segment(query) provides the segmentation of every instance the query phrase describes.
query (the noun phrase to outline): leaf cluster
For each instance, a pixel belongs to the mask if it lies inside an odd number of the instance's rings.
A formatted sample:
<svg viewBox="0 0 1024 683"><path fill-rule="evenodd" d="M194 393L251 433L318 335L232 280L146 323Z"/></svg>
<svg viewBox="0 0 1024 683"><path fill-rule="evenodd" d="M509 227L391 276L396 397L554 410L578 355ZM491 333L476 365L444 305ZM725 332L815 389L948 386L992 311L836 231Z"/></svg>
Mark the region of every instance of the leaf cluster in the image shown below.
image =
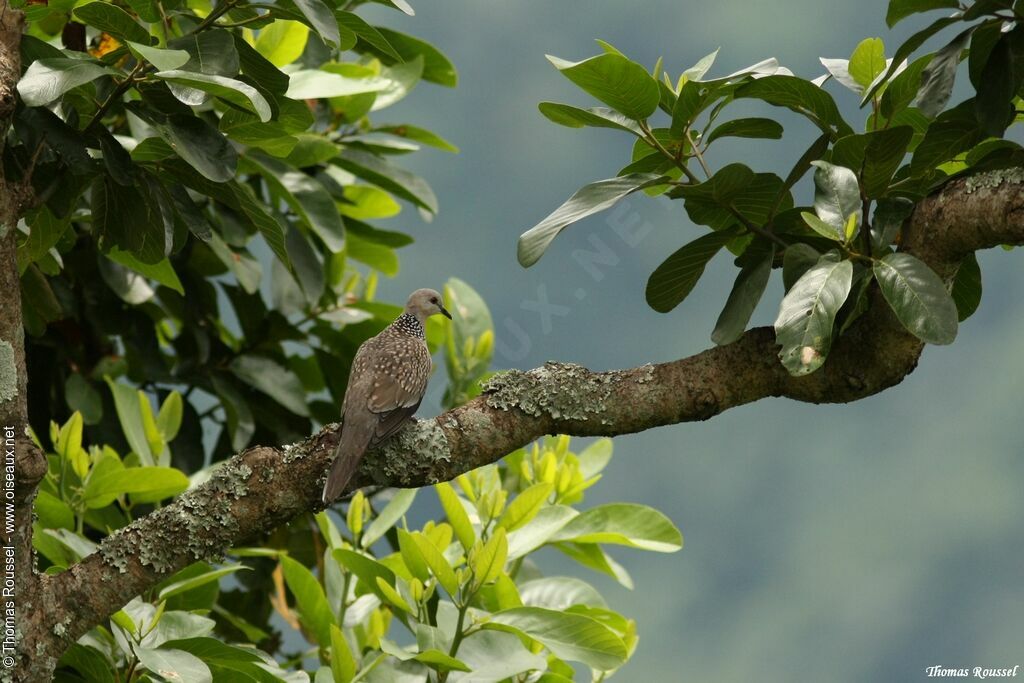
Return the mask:
<svg viewBox="0 0 1024 683"><path fill-rule="evenodd" d="M552 64L570 81L606 106L584 108L549 102L540 103L541 114L562 126L612 129L635 137L631 158L615 177L588 184L519 238L518 257L524 267L536 263L563 228L609 207L636 191L681 202L690 222L710 229L665 258L647 280L646 300L658 312L670 312L691 293L711 260L724 248L733 253L739 272L710 338L717 344L729 344L742 336L776 269L781 269L785 288L775 325L782 363L794 375L811 373L824 363L835 337L842 334L866 309L876 287L906 329L927 343L948 344L954 340L959 322L975 311L981 296L980 272L972 255L953 282L946 282L913 256L899 251L902 226L918 201L961 174L1022 164L1024 155L1019 145L1003 136L1017 120L1024 77L1024 34L1017 5L1007 1L980 1L966 7L944 0L891 0L888 17L890 25L910 15L934 9L958 9L910 37L887 59L881 38L862 40L848 59L822 59L826 75L804 80L771 58L722 77L709 77L717 51L675 77L664 70L660 60L651 72L602 41L603 54L575 63L551 57ZM818 134L784 178L734 162L714 169L709 162L719 140L729 137L779 139L784 126L772 117L727 118L729 105L742 98L793 111L817 127ZM831 80L854 92L870 111L860 133L844 119L826 85ZM959 65L966 59L974 96L948 108ZM913 57L927 40L948 28L954 36L937 51ZM800 206L793 187L813 171L814 199Z"/></svg>

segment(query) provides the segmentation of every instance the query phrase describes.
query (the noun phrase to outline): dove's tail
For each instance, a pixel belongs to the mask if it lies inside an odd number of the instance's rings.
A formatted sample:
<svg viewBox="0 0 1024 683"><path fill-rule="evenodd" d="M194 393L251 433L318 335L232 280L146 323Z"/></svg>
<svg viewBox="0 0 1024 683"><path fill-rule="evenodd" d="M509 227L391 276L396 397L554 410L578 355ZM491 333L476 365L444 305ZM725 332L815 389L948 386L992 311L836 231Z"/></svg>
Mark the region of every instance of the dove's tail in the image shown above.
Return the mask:
<svg viewBox="0 0 1024 683"><path fill-rule="evenodd" d="M349 419L344 422L341 431L341 437L335 450L333 462L324 487L322 497L324 503L328 505L337 499L343 492L360 465L365 452L373 435L373 431L364 420Z"/></svg>

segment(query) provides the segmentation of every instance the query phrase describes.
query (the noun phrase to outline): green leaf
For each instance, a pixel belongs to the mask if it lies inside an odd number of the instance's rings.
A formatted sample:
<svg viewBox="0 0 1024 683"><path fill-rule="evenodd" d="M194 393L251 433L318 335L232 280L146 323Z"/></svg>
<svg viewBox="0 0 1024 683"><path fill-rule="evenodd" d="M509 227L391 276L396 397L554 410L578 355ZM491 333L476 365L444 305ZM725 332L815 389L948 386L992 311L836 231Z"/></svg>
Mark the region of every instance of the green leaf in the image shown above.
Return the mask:
<svg viewBox="0 0 1024 683"><path fill-rule="evenodd" d="M1002 35L994 45L978 78L976 102L976 111L980 126L991 137L1002 137L1006 128L1010 125L1014 118L1014 109L1011 103L1019 90L1024 76L1024 30L1018 25L1014 30ZM972 57L977 48L978 38L977 32L971 43L971 51Z"/></svg>
<svg viewBox="0 0 1024 683"><path fill-rule="evenodd" d="M110 34L122 41L126 40L141 43L149 43L149 33L124 10L108 2L96 1L77 6L73 12L73 16L82 22L99 30Z"/></svg>
<svg viewBox="0 0 1024 683"><path fill-rule="evenodd" d="M144 431L152 453L157 456L157 464L163 466L167 464L164 460L165 443L157 429L149 398L144 392L138 390L137 395L140 406L140 410Z"/></svg>
<svg viewBox="0 0 1024 683"><path fill-rule="evenodd" d="M296 21L278 19L268 26L260 30L254 46L257 52L262 55L276 67L286 66L294 62L302 55L307 43L309 32L308 26Z"/></svg>
<svg viewBox="0 0 1024 683"><path fill-rule="evenodd" d="M914 14L931 10L944 8L953 9L957 9L959 5L957 0L890 0L886 16L886 23L890 28L903 19Z"/></svg>
<svg viewBox="0 0 1024 683"><path fill-rule="evenodd" d="M276 95L284 95L289 86L289 76L281 71L254 48L238 33L231 33L242 73L249 77Z"/></svg>
<svg viewBox="0 0 1024 683"><path fill-rule="evenodd" d="M297 376L289 370L268 357L249 354L245 354L234 359L229 366L232 373L244 382L269 396L293 413L305 417L309 417L309 410L301 383Z"/></svg>
<svg viewBox="0 0 1024 683"><path fill-rule="evenodd" d="M323 40L330 46L338 48L342 42L339 31L339 24L332 11L322 0L293 0L294 4L308 21L310 26L314 28Z"/></svg>
<svg viewBox="0 0 1024 683"><path fill-rule="evenodd" d="M395 574L386 566L371 558L348 549L338 548L332 552L334 559L353 574L370 590L383 599L390 599L379 589L378 580L393 589L395 582Z"/></svg>
<svg viewBox="0 0 1024 683"><path fill-rule="evenodd" d="M174 49L164 49L151 47L146 44L128 41L126 45L137 60L149 62L158 70L172 70L177 69L185 64L190 60L191 56L187 51Z"/></svg>
<svg viewBox="0 0 1024 683"><path fill-rule="evenodd" d="M300 133L295 136L297 143L285 159L286 163L297 168L301 168L317 166L329 160L338 154L342 147L323 136L309 133Z"/></svg>
<svg viewBox="0 0 1024 683"><path fill-rule="evenodd" d="M714 99L717 88L710 84L701 84L694 81L687 81L680 89L672 109L670 131L673 136L682 137L685 130L693 123L696 118L710 103Z"/></svg>
<svg viewBox="0 0 1024 683"><path fill-rule="evenodd" d="M384 602L411 614L416 614L416 612L406 601L393 586L380 577L375 578L375 591L381 595Z"/></svg>
<svg viewBox="0 0 1024 683"><path fill-rule="evenodd" d="M519 594L524 606L540 607L560 611L565 610L575 605L583 605L607 609L607 603L596 588L581 580L573 577L545 577L525 582L519 588Z"/></svg>
<svg viewBox="0 0 1024 683"><path fill-rule="evenodd" d="M24 104L28 107L44 106L49 104L71 89L106 75L121 75L119 71L93 61L67 58L45 58L31 63L17 84L17 90Z"/></svg>
<svg viewBox="0 0 1024 683"><path fill-rule="evenodd" d="M913 128L905 125L896 125L885 129L842 138L834 145L831 157L831 163L849 168L859 176L863 192L868 198L878 198L886 193L893 175L903 161L914 134Z"/></svg>
<svg viewBox="0 0 1024 683"><path fill-rule="evenodd" d="M137 454L144 465L154 466L154 459L145 436L142 420L141 411L136 389L115 381L109 377L104 377L111 391L122 430L131 449Z"/></svg>
<svg viewBox="0 0 1024 683"><path fill-rule="evenodd" d="M268 122L272 117L272 111L269 103L254 87L235 79L222 76L179 70L166 70L157 72L153 76L167 82L185 86L199 90L220 98L232 104L257 115L262 122Z"/></svg>
<svg viewBox="0 0 1024 683"><path fill-rule="evenodd" d="M643 132L635 121L609 108L599 107L584 109L565 104L549 102L541 102L538 109L547 118L557 124L574 128L593 127L608 128L626 131L642 138Z"/></svg>
<svg viewBox="0 0 1024 683"><path fill-rule="evenodd" d="M458 595L459 583L452 567L439 548L425 535L418 533L412 537L431 572L437 579L440 585L453 597Z"/></svg>
<svg viewBox="0 0 1024 683"><path fill-rule="evenodd" d="M373 242L367 242L357 235L349 234L347 239L346 254L351 259L365 264L389 277L396 275L399 270L399 262L397 256L392 249Z"/></svg>
<svg viewBox="0 0 1024 683"><path fill-rule="evenodd" d="M70 667L79 672L85 680L95 683L115 683L113 667L108 659L95 648L73 642L61 657L60 661L61 665Z"/></svg>
<svg viewBox="0 0 1024 683"><path fill-rule="evenodd" d="M473 670L460 660L454 658L435 648L426 648L419 652L412 652L402 648L386 639L381 639L380 650L400 661L407 661L414 660L425 664L438 671L448 671L452 670L468 672ZM489 677L484 680L491 680Z"/></svg>
<svg viewBox="0 0 1024 683"><path fill-rule="evenodd" d="M774 249L769 249L759 258L749 260L741 269L710 337L716 345L726 345L738 340L743 334L766 288L771 273L774 256Z"/></svg>
<svg viewBox="0 0 1024 683"><path fill-rule="evenodd" d="M344 248L345 241L344 226L331 196L317 180L309 175L291 167L282 161L256 152L250 152L245 159L246 163L252 165L263 178L274 194L278 195L324 243L333 252L337 252Z"/></svg>
<svg viewBox="0 0 1024 683"><path fill-rule="evenodd" d="M644 505L625 503L604 504L583 512L573 519L552 537L551 541L570 541L578 543L612 543L657 552L675 552L682 548L683 540L679 531L663 513Z"/></svg>
<svg viewBox="0 0 1024 683"><path fill-rule="evenodd" d="M397 489L394 495L388 503L376 516L366 528L361 539L361 544L364 548L368 548L390 530L405 514L415 500L417 489Z"/></svg>
<svg viewBox="0 0 1024 683"><path fill-rule="evenodd" d="M421 581L427 581L430 577L429 566L415 539L414 534L419 532L410 532L402 528L398 528L397 533L402 560L412 576Z"/></svg>
<svg viewBox="0 0 1024 683"><path fill-rule="evenodd" d="M859 213L862 209L859 184L856 174L850 169L823 161L815 161L811 164L817 168L814 175L815 188L814 209L818 217L833 227L841 234L850 214Z"/></svg>
<svg viewBox="0 0 1024 683"><path fill-rule="evenodd" d="M327 71L306 69L291 72L287 96L292 99L299 100L340 97L385 91L391 83L386 79L378 77L354 78Z"/></svg>
<svg viewBox="0 0 1024 683"><path fill-rule="evenodd" d="M256 199L252 190L247 184L231 183L231 195L241 211L259 231L273 252L284 265L290 266L290 260L285 244L285 236L282 228L276 219L269 215L261 202Z"/></svg>
<svg viewBox="0 0 1024 683"><path fill-rule="evenodd" d="M928 128L923 139L918 145L911 160L911 175L916 176L924 174L972 147L984 138L984 134L979 127L974 112L974 101L970 98L953 109L942 113Z"/></svg>
<svg viewBox="0 0 1024 683"><path fill-rule="evenodd" d="M580 472L586 480L600 474L610 461L613 453L613 444L611 438L601 438L596 440L585 448L578 456Z"/></svg>
<svg viewBox="0 0 1024 683"><path fill-rule="evenodd" d="M980 268L975 254L971 253L963 259L955 277L951 294L957 307L959 323L964 321L976 311L980 303L982 292L982 278Z"/></svg>
<svg viewBox="0 0 1024 683"><path fill-rule="evenodd" d="M472 553L469 562L474 574L473 586L478 587L496 579L502 572L508 557L508 541L504 528L497 528L485 544L481 545L478 552Z"/></svg>
<svg viewBox="0 0 1024 683"><path fill-rule="evenodd" d="M923 72L934 55L926 55L917 59L890 80L881 98L880 111L883 117L889 119L891 124L894 116L908 107L916 97L919 89Z"/></svg>
<svg viewBox="0 0 1024 683"><path fill-rule="evenodd" d="M877 248L884 248L893 243L904 222L911 214L914 208L914 203L905 198L886 198L879 200L876 204L872 222L872 231L873 245Z"/></svg>
<svg viewBox="0 0 1024 683"><path fill-rule="evenodd" d="M862 88L866 88L886 69L886 62L883 41L879 38L866 38L854 49L849 62L849 74Z"/></svg>
<svg viewBox="0 0 1024 683"><path fill-rule="evenodd" d="M707 264L729 240L736 236L736 231L724 230L709 233L694 240L670 255L651 275L648 280L645 293L647 303L656 311L663 313L669 312L685 299L692 290L703 273Z"/></svg>
<svg viewBox="0 0 1024 683"><path fill-rule="evenodd" d="M226 379L214 374L210 377L215 391L225 410L226 416L227 428L231 438L231 447L238 452L247 446L255 431L255 422L247 401L237 389Z"/></svg>
<svg viewBox="0 0 1024 683"><path fill-rule="evenodd" d="M652 174L632 174L599 181L587 185L580 189L558 208L539 223L520 236L517 249L518 262L526 268L536 263L559 232L572 223L611 207L623 198L633 192L662 183L665 178Z"/></svg>
<svg viewBox="0 0 1024 683"><path fill-rule="evenodd" d="M78 373L73 373L68 375L65 385L65 401L70 409L81 413L85 423L91 425L96 424L102 419L103 413L102 399L99 393L88 380Z"/></svg>
<svg viewBox="0 0 1024 683"><path fill-rule="evenodd" d="M497 527L503 528L508 532L521 528L533 519L547 500L554 488L553 483L541 482L531 486L520 493L506 508L497 522Z"/></svg>
<svg viewBox="0 0 1024 683"><path fill-rule="evenodd" d="M135 646L134 652L142 666L167 681L174 683L181 681L187 681L191 683L213 683L213 678L209 668L204 662L194 655L186 651L174 649L153 649L140 646Z"/></svg>
<svg viewBox="0 0 1024 683"><path fill-rule="evenodd" d="M375 132L385 133L415 141L449 152L456 153L459 151L457 147L433 132L410 124L404 124L395 126L384 126L374 129Z"/></svg>
<svg viewBox="0 0 1024 683"><path fill-rule="evenodd" d="M213 637L194 637L177 639L166 642L163 646L185 651L197 656L210 666L216 681L255 681L261 683L272 683L283 680L282 676L284 672L267 664L260 656L255 648L229 645ZM251 631L255 629L243 619L225 610L221 611L218 605L218 614L227 621L241 630L247 629ZM256 629L254 634L258 639L260 631Z"/></svg>
<svg viewBox="0 0 1024 683"><path fill-rule="evenodd" d="M179 470L169 467L142 466L130 468L109 470L89 477L85 487L84 496L86 506L90 509L97 509L105 507L122 495L131 495L134 502L145 503L159 501L176 495L186 490L189 485L189 479Z"/></svg>
<svg viewBox="0 0 1024 683"><path fill-rule="evenodd" d="M168 42L168 46L177 50L182 50L188 53L191 59L181 67L182 71L221 76L232 78L237 75L240 67L240 60L235 41L230 31L223 29L211 29L200 32L194 32ZM171 67L166 70L173 70L178 67ZM176 92L176 96L182 93Z"/></svg>
<svg viewBox="0 0 1024 683"><path fill-rule="evenodd" d="M252 294L258 291L262 272L261 263L246 251L231 249L217 233L213 233L208 242L209 248L220 261L229 269L245 292Z"/></svg>
<svg viewBox="0 0 1024 683"><path fill-rule="evenodd" d="M160 192L167 192L158 182L146 175L140 183L133 187L125 187L116 184L108 177L97 178L93 183L91 192L93 228L99 236L101 250L109 251L115 246L129 253L143 263L154 264L164 259L170 252L173 238L173 222L167 212L173 210L168 206L161 206Z"/></svg>
<svg viewBox="0 0 1024 683"><path fill-rule="evenodd" d="M943 29L960 21L960 17L955 15L937 20L926 28L914 34L899 47L891 61L889 67L883 75L877 78L864 94L861 101L861 107L870 101L881 87L886 84L893 75L903 64L907 58L930 38Z"/></svg>
<svg viewBox="0 0 1024 683"><path fill-rule="evenodd" d="M644 120L656 111L660 100L660 91L657 83L644 67L618 54L604 54L574 63L548 55L548 59L560 72L582 89L622 114L634 120Z"/></svg>
<svg viewBox="0 0 1024 683"><path fill-rule="evenodd" d="M106 255L109 259L146 277L156 281L184 295L184 289L182 284L168 258L166 258L154 264L143 263L129 253L113 247Z"/></svg>
<svg viewBox="0 0 1024 683"><path fill-rule="evenodd" d="M845 242L845 237L843 229L837 227L823 220L816 215L808 212L801 212L800 214L806 224L819 234L828 239L838 242Z"/></svg>
<svg viewBox="0 0 1024 683"><path fill-rule="evenodd" d="M237 152L220 132L206 121L196 116L173 115L162 121L154 121L152 126L177 154L205 177L214 182L221 183L231 180L236 175L238 158Z"/></svg>
<svg viewBox="0 0 1024 683"><path fill-rule="evenodd" d="M934 271L921 261L907 253L891 253L874 263L874 272L882 293L903 326L924 342L936 344L951 344L956 337L958 324L958 310L944 283Z"/></svg>
<svg viewBox="0 0 1024 683"><path fill-rule="evenodd" d="M285 580L289 589L295 597L297 609L302 621L314 635L318 644L326 648L331 642L331 626L336 624L332 611L328 603L322 587L310 570L300 563L286 555L281 555L280 561Z"/></svg>
<svg viewBox="0 0 1024 683"><path fill-rule="evenodd" d="M157 427L165 441L169 442L173 440L179 431L181 425L183 414L183 403L181 394L174 389L165 399L159 411L156 421Z"/></svg>
<svg viewBox="0 0 1024 683"><path fill-rule="evenodd" d="M916 106L924 115L930 118L935 117L945 106L951 96L957 69L971 33L971 28L955 36L952 41L937 52L922 73L921 84L917 95Z"/></svg>
<svg viewBox="0 0 1024 683"><path fill-rule="evenodd" d="M598 670L609 670L621 666L629 655L621 639L605 626L589 617L537 607L518 607L492 614L490 621L484 622L483 627L521 633L541 643L554 654L562 659L581 662Z"/></svg>
<svg viewBox="0 0 1024 683"><path fill-rule="evenodd" d="M733 137L752 138L781 139L783 132L783 126L772 119L760 118L747 118L728 121L715 128L704 140L705 145L711 144L716 139L729 136Z"/></svg>
<svg viewBox="0 0 1024 683"><path fill-rule="evenodd" d="M446 671L450 670L466 672L471 672L472 670L467 664L436 649L430 648L415 655L411 658L425 664L438 671Z"/></svg>
<svg viewBox="0 0 1024 683"><path fill-rule="evenodd" d="M850 126L843 120L833 99L829 94L812 83L794 76L782 75L770 75L750 82L739 87L735 92L735 98L753 98L760 99L772 105L785 107L807 117L826 133L844 135L852 133Z"/></svg>
<svg viewBox="0 0 1024 683"><path fill-rule="evenodd" d="M334 683L351 683L357 670L357 664L342 631L334 624L330 624L330 640L331 650L330 665Z"/></svg>
<svg viewBox="0 0 1024 683"><path fill-rule="evenodd" d="M364 48L368 46L388 58L397 62L404 61L398 53L377 29L370 25L358 15L349 11L336 12L336 18L340 26L354 33L363 44Z"/></svg>
<svg viewBox="0 0 1024 683"><path fill-rule="evenodd" d="M19 265L23 262L26 266L43 258L58 243L70 224L70 216L60 219L56 218L46 205L27 215L25 219L29 230L29 235L20 239L18 246L19 254L18 259Z"/></svg>
<svg viewBox="0 0 1024 683"><path fill-rule="evenodd" d="M818 263L806 271L790 289L782 300L778 316L774 324L777 343L783 347L780 356L783 364L792 375L797 376L811 373L823 364L831 347L834 319L849 294L852 284L853 267L850 261L840 259L837 251L830 251L819 259Z"/></svg>
<svg viewBox="0 0 1024 683"><path fill-rule="evenodd" d="M708 226L715 230L722 230L741 222L734 214L738 213L754 225L764 225L772 216L773 211L785 210L792 206L792 198L780 177L772 173L755 173L748 167L739 163L732 163L721 168L709 179L703 183L676 187L669 196L684 198L687 214L693 222Z"/></svg>
<svg viewBox="0 0 1024 683"><path fill-rule="evenodd" d="M409 62L422 55L424 62L423 79L447 87L456 87L458 79L457 73L453 64L440 50L423 40L383 27L376 27L377 31L391 47L393 52L398 53L402 60L396 60L376 42L367 42L363 45L372 53L379 57L386 66L399 61ZM361 39L366 37L360 34Z"/></svg>
<svg viewBox="0 0 1024 683"><path fill-rule="evenodd" d="M548 541L573 518L578 514L573 508L563 505L553 505L542 508L530 523L508 535L508 560L515 560L535 550Z"/></svg>
<svg viewBox="0 0 1024 683"><path fill-rule="evenodd" d="M158 600L166 600L177 595L182 594L213 582L217 582L222 577L241 570L248 570L251 568L244 565L238 564L212 570L172 583L161 589L158 595Z"/></svg>
<svg viewBox="0 0 1024 683"><path fill-rule="evenodd" d="M455 535L467 554L476 542L476 534L467 513L452 486L446 482L442 482L435 485L439 499L448 521L452 527Z"/></svg>
<svg viewBox="0 0 1024 683"><path fill-rule="evenodd" d="M347 148L331 162L336 165L432 213L437 213L438 208L436 196L425 180L407 170L400 168L373 154L354 149Z"/></svg>

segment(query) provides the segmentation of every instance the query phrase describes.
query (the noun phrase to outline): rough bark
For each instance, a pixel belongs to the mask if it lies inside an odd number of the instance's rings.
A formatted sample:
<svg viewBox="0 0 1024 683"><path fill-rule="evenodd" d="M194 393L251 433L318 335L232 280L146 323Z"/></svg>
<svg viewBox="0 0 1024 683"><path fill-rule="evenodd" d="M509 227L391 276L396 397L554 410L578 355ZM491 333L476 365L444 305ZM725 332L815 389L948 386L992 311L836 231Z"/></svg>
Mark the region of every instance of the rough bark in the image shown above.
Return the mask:
<svg viewBox="0 0 1024 683"><path fill-rule="evenodd" d="M13 535L7 532L7 506L4 512L4 580L13 579L15 583L14 600L7 596L2 599L4 611L15 609L15 639L32 630L28 608L41 590L42 578L36 572L31 539L32 507L37 485L46 472L46 457L27 437L27 376L25 364L20 285L16 256L16 226L29 193L23 183L6 177L0 163L0 302L0 440L3 444L4 484L5 502L14 502ZM15 90L21 67L20 52L21 35L24 25L23 14L9 7L6 0L0 0L0 154L13 118L17 101ZM8 623L5 619L3 656L8 656ZM26 649L19 647L18 658L24 662ZM10 672L5 667L4 676L9 678Z"/></svg>
<svg viewBox="0 0 1024 683"><path fill-rule="evenodd" d="M495 460L543 435L612 436L669 424L706 419L730 408L774 396L815 403L856 401L895 385L916 367L923 345L902 328L876 292L871 308L836 343L822 369L808 376L794 379L779 363L772 329L752 329L736 342L672 362L609 372L592 372L578 365L551 363L528 372L510 371L494 377L481 397L432 419L413 422L382 449L368 454L350 489L369 484L414 487L443 481ZM330 425L302 442L285 446L252 448L226 461L210 481L105 539L97 552L62 573L45 579L31 607L32 622L26 624L22 651L32 653L18 674L24 680L45 680L63 649L138 594L193 561L220 557L234 542L259 534L308 511L319 509L322 483L337 437L337 425ZM906 227L902 248L919 256L947 278L953 277L961 259L974 250L1024 242L1024 169L1010 169L956 181L919 205Z"/></svg>

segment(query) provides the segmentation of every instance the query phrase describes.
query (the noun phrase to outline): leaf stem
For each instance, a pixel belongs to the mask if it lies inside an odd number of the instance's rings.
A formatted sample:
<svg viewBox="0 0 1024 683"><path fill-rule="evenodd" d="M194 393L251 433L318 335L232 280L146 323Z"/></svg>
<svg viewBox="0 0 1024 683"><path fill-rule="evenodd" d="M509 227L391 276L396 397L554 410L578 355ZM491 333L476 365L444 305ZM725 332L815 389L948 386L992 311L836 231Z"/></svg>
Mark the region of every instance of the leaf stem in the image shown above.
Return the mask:
<svg viewBox="0 0 1024 683"><path fill-rule="evenodd" d="M194 30L193 33L197 33L209 27L220 17L232 9L237 4L238 0L227 0L220 4L213 10L203 20Z"/></svg>
<svg viewBox="0 0 1024 683"><path fill-rule="evenodd" d="M730 203L727 208L739 221L747 230L774 242L783 248L788 248L789 244L784 240L768 230L755 224L744 216Z"/></svg>
<svg viewBox="0 0 1024 683"><path fill-rule="evenodd" d="M862 247L865 255L869 258L872 256L872 246L870 230L870 224L868 219L871 203L870 199L864 197L862 205L862 222L861 227Z"/></svg>
<svg viewBox="0 0 1024 683"><path fill-rule="evenodd" d="M646 121L638 121L639 126L645 135L645 140L661 153L663 156L672 161L677 165L692 184L699 184L699 178L679 159L664 147L659 140L655 137Z"/></svg>
<svg viewBox="0 0 1024 683"><path fill-rule="evenodd" d="M84 130L88 130L101 121L103 117L112 106L117 101L130 89L137 76L139 76L146 67L145 63L140 60L126 78L119 83L114 90L99 107Z"/></svg>
<svg viewBox="0 0 1024 683"><path fill-rule="evenodd" d="M461 602L459 609L455 632L451 646L448 653L450 657L454 658L465 635L464 628L465 617L469 607L469 598ZM446 683L449 671L445 671L439 674L439 683Z"/></svg>
<svg viewBox="0 0 1024 683"><path fill-rule="evenodd" d="M712 175L705 161L702 153L698 145L692 140L690 128L686 128L686 138L694 152L697 159L705 173L706 177L709 179Z"/></svg>

